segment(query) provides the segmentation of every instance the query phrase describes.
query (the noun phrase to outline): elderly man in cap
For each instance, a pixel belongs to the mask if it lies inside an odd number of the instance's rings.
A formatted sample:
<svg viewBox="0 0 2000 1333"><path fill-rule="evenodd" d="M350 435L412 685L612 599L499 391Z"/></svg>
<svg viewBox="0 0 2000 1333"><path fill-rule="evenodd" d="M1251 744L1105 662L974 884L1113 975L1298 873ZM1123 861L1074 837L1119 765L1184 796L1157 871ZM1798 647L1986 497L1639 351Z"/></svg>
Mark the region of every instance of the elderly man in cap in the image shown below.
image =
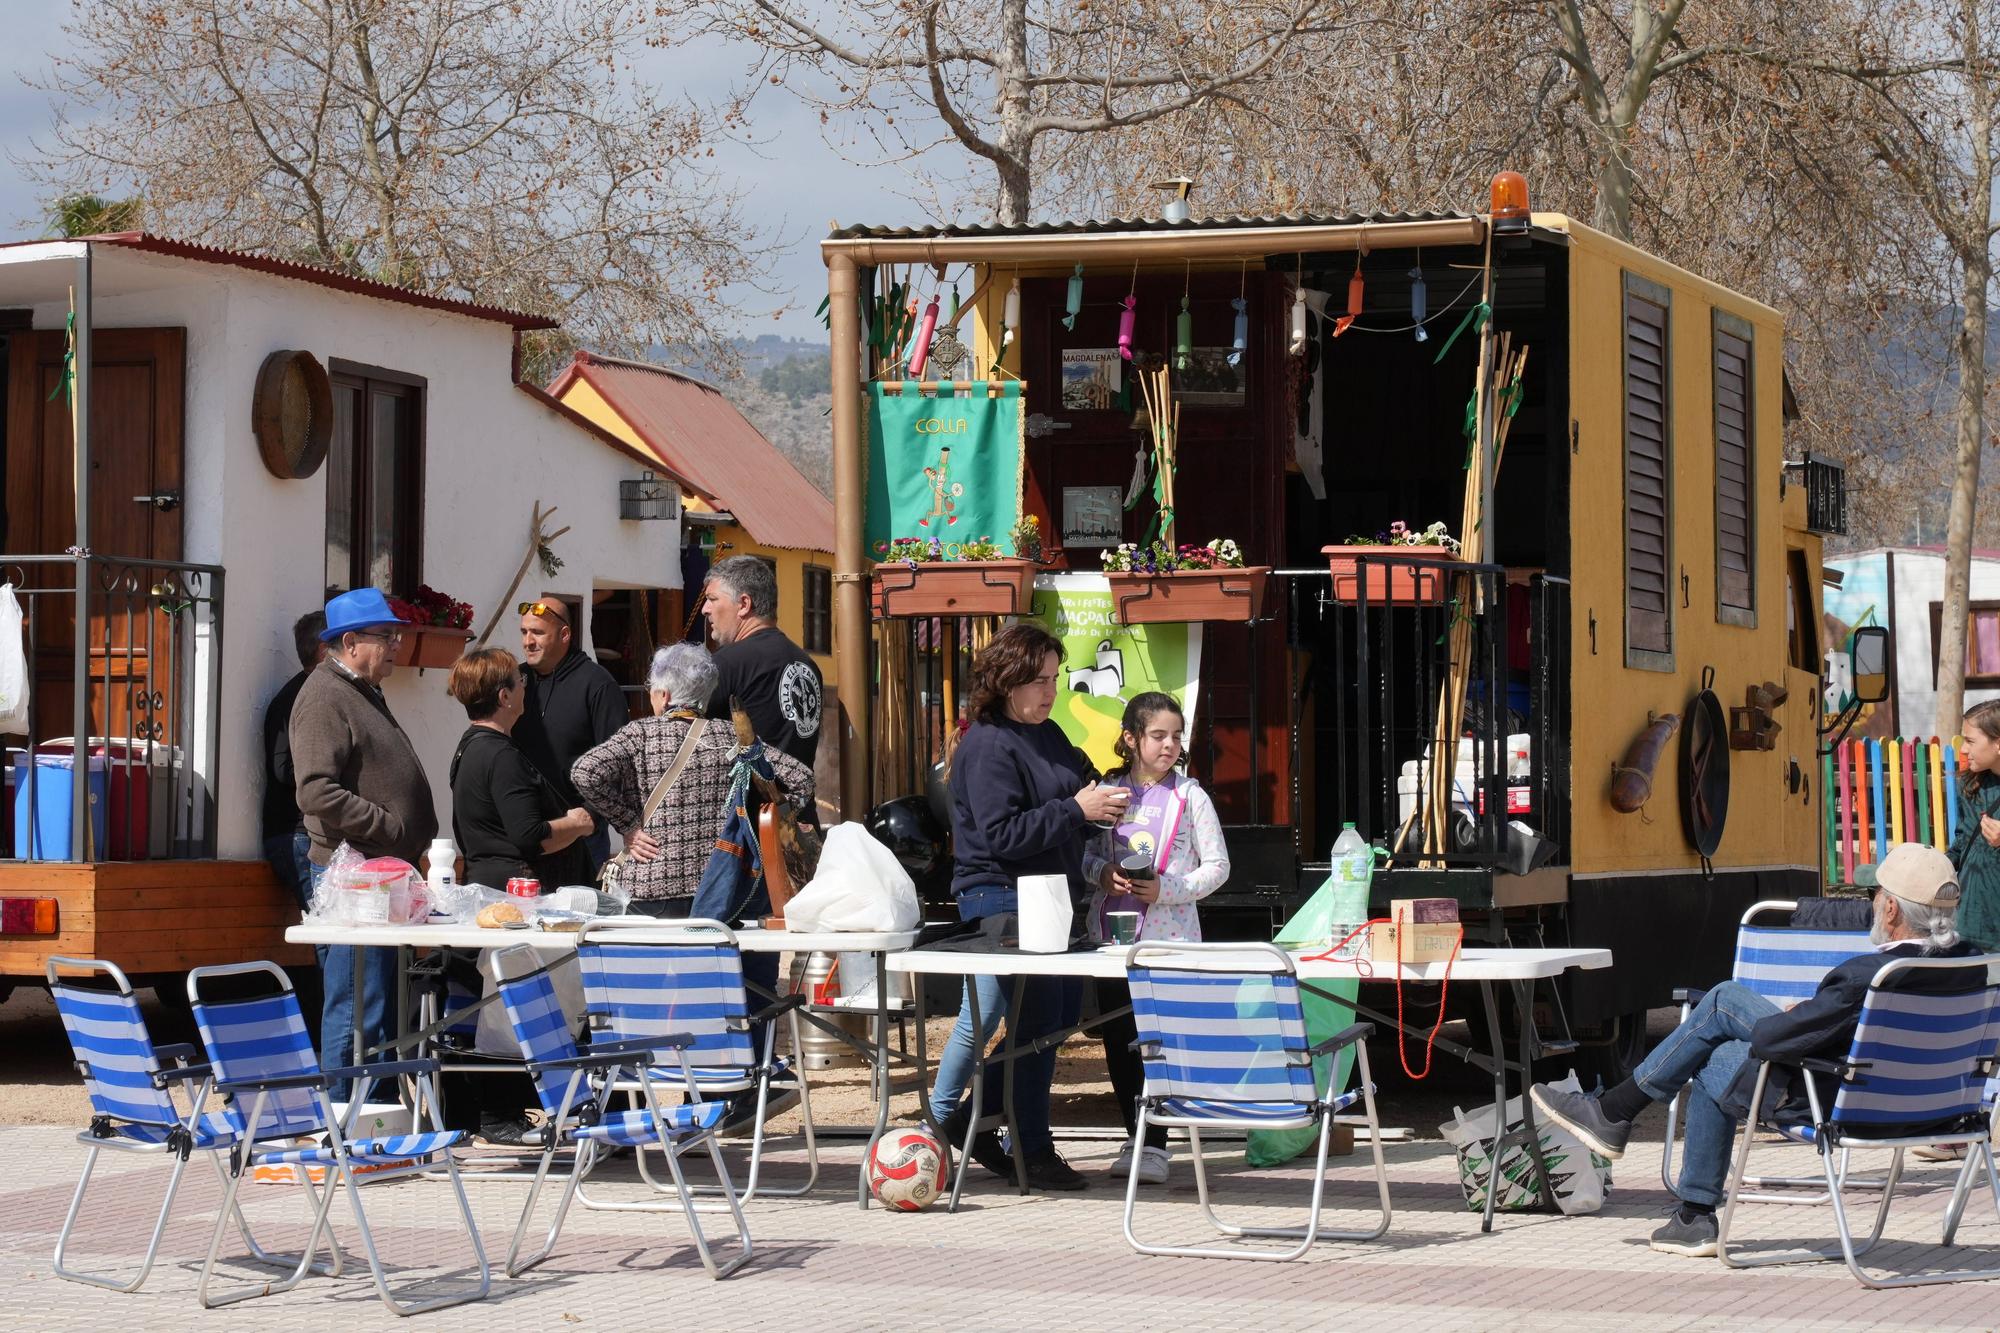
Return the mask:
<svg viewBox="0 0 2000 1333"><path fill-rule="evenodd" d="M1754 1093L1756 1061L1792 1062L1810 1058L1840 1058L1848 1051L1871 979L1886 962L1901 957L1971 956L1976 950L1959 940L1954 926L1960 892L1954 868L1942 852L1917 844L1896 844L1878 867L1879 890L1872 901L1872 951L1831 968L1813 996L1785 1009L1739 983L1727 980L1706 993L1689 1015L1640 1065L1629 1080L1592 1096L1536 1084L1530 1092L1538 1109L1608 1159L1622 1157L1635 1117L1651 1103L1670 1100L1684 1085L1689 1089L1686 1136L1676 1212L1650 1237L1653 1249L1695 1258L1718 1253L1716 1208L1722 1201L1732 1139ZM1807 1093L1791 1076L1813 1077L1809 1072L1774 1069L1765 1109L1782 1121L1803 1122L1811 1118ZM1821 1090L1828 1105L1833 1089Z"/></svg>
<svg viewBox="0 0 2000 1333"><path fill-rule="evenodd" d="M317 890L331 855L344 841L365 857L392 856L417 865L439 828L430 785L416 750L389 710L380 685L391 675L403 625L379 590L367 588L337 595L325 605L327 655L299 689L289 728L298 806L307 829L313 888ZM318 948L325 993L322 1021L322 1062L328 1069L356 1063L362 1052L349 1050L355 1012L354 949L338 946ZM393 992L393 952L386 950L362 950L362 1040L372 1046L388 1039L387 999ZM329 1089L335 1100L347 1099L345 1082Z"/></svg>

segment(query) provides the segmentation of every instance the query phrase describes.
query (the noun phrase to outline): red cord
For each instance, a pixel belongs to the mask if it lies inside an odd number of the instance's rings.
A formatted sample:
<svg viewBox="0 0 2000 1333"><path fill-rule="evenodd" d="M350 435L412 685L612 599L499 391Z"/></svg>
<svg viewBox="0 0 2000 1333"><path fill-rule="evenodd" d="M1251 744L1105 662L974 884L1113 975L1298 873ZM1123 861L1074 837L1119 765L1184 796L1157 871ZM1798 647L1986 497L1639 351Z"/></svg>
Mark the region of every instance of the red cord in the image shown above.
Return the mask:
<svg viewBox="0 0 2000 1333"><path fill-rule="evenodd" d="M1462 946L1463 930L1461 925L1441 977L1438 1016L1424 1042L1424 1061L1422 1073L1412 1069L1407 1057L1404 1017L1403 979L1400 961L1394 979L1397 1004L1397 1033L1399 1062L1406 1075L1415 1082L1427 1078L1433 1066L1435 1041L1441 1029L1447 1009L1445 1002L1452 970ZM1354 961L1359 979L1372 978L1372 962L1367 958L1337 959L1338 951L1377 924L1395 924L1389 917L1367 921L1321 953L1300 956L1302 961Z"/></svg>

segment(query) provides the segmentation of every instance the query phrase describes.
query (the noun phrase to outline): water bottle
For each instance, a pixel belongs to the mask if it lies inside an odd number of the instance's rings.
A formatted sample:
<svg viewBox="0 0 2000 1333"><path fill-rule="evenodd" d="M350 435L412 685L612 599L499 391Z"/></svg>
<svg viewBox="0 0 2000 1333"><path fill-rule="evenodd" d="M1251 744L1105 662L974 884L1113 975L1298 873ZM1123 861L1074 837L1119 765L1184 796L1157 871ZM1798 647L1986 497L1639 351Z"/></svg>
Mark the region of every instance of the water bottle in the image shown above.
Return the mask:
<svg viewBox="0 0 2000 1333"><path fill-rule="evenodd" d="M428 854L427 888L429 901L434 906L443 905L456 883L456 867L458 852L453 840L447 836L437 836L431 845Z"/></svg>
<svg viewBox="0 0 2000 1333"><path fill-rule="evenodd" d="M1331 851L1331 870L1335 888L1331 916L1332 941L1338 943L1368 920L1369 892L1375 856L1373 848L1360 835L1352 822L1346 822ZM1357 956L1366 943L1364 935L1343 946L1339 957Z"/></svg>

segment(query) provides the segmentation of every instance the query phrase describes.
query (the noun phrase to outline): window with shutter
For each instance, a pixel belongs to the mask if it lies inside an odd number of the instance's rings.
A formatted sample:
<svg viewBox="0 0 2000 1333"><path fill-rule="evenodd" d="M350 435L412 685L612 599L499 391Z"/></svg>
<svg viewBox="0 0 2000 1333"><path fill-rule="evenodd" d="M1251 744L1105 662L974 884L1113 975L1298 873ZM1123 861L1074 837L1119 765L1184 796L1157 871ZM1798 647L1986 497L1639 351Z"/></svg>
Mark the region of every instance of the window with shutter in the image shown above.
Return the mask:
<svg viewBox="0 0 2000 1333"><path fill-rule="evenodd" d="M1754 594L1755 477L1753 406L1753 330L1747 321L1722 311L1715 311L1713 333L1713 378L1716 460L1716 570L1717 618L1719 622L1752 627L1756 624Z"/></svg>
<svg viewBox="0 0 2000 1333"><path fill-rule="evenodd" d="M1673 669L1671 581L1672 527L1669 323L1671 295L1665 287L1629 273L1624 276L1624 445L1625 657L1627 667L1669 671Z"/></svg>

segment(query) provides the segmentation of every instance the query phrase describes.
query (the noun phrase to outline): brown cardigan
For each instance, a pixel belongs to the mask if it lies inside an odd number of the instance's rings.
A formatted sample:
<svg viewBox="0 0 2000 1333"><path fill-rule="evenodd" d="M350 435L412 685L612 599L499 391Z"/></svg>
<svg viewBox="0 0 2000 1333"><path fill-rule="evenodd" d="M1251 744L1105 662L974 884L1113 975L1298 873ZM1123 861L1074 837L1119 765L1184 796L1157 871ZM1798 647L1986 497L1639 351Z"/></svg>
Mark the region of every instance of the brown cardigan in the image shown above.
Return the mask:
<svg viewBox="0 0 2000 1333"><path fill-rule="evenodd" d="M415 749L374 687L365 684L328 659L310 673L297 697L289 728L298 804L311 841L310 860L324 866L341 842L348 842L365 857L394 856L417 865L439 829L431 789Z"/></svg>

